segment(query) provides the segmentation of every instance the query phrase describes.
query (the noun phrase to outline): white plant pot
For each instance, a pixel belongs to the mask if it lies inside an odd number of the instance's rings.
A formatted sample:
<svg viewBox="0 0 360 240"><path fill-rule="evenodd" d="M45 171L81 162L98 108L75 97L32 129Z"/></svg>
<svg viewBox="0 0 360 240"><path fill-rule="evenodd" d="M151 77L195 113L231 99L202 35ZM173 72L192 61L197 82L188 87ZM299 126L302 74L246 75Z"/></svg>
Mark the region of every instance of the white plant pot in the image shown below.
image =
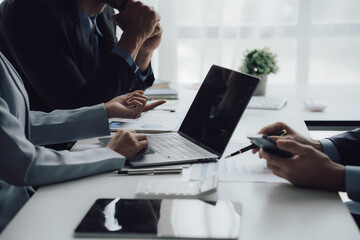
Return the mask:
<svg viewBox="0 0 360 240"><path fill-rule="evenodd" d="M268 75L263 75L261 76L256 76L261 79L260 80L260 81L257 87L254 92L254 96L264 96L266 94L266 90L267 78Z"/></svg>

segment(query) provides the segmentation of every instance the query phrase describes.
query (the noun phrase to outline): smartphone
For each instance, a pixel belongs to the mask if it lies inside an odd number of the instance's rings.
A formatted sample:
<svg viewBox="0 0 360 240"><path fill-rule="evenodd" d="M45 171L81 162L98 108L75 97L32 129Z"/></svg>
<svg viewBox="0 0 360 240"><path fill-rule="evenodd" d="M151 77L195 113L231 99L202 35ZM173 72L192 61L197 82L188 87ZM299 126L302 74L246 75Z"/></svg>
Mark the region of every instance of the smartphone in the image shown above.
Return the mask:
<svg viewBox="0 0 360 240"><path fill-rule="evenodd" d="M266 135L262 134L250 134L246 137L251 140L251 142L260 148L262 148L266 151L270 153L278 155L284 157L291 157L294 155L293 154L287 151L281 149L277 147L275 142Z"/></svg>

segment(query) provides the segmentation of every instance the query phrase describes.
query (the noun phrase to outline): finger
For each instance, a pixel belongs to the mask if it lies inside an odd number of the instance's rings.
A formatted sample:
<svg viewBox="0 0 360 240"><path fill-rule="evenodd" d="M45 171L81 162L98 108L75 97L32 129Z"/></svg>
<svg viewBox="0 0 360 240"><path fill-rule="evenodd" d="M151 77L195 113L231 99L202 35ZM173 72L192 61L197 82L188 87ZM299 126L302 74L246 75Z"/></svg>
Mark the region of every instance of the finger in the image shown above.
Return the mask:
<svg viewBox="0 0 360 240"><path fill-rule="evenodd" d="M276 166L280 168L282 168L288 163L289 159L287 158L281 157L271 153L267 152L263 149L261 147L259 154L260 154L262 158L266 159L267 162L272 165Z"/></svg>
<svg viewBox="0 0 360 240"><path fill-rule="evenodd" d="M144 105L145 105L148 99L147 98L147 97L135 95L131 97L126 100L126 103L129 103L133 101L138 101L144 103Z"/></svg>
<svg viewBox="0 0 360 240"><path fill-rule="evenodd" d="M270 135L276 132L278 132L284 129L286 129L286 125L284 123L280 122L276 122L276 123L271 124L263 128L257 133L262 134Z"/></svg>
<svg viewBox="0 0 360 240"><path fill-rule="evenodd" d="M128 104L135 106L133 109L133 110L138 111L139 111L139 113L143 110L144 106L144 103L141 101L137 101L139 100L135 99L133 100Z"/></svg>
<svg viewBox="0 0 360 240"><path fill-rule="evenodd" d="M125 97L129 98L136 95L139 96L143 96L144 95L144 91L140 90L136 90L138 91L134 91L125 95L127 96Z"/></svg>
<svg viewBox="0 0 360 240"><path fill-rule="evenodd" d="M273 171L274 170L280 171L281 169L281 168L268 162L267 163L267 168Z"/></svg>
<svg viewBox="0 0 360 240"><path fill-rule="evenodd" d="M253 150L252 148L252 153L255 154L259 151L259 148L254 148Z"/></svg>
<svg viewBox="0 0 360 240"><path fill-rule="evenodd" d="M158 106L163 104L166 103L166 100L158 100L160 101L153 102L145 105L144 109L143 110L144 112L147 111L151 110L157 107Z"/></svg>
<svg viewBox="0 0 360 240"><path fill-rule="evenodd" d="M291 140L294 138L292 136L286 135L284 136L269 136L269 138L276 142L277 141L283 139Z"/></svg>
<svg viewBox="0 0 360 240"><path fill-rule="evenodd" d="M163 31L161 26L160 23L158 23L155 28L153 32L149 38L156 36L161 37Z"/></svg>
<svg viewBox="0 0 360 240"><path fill-rule="evenodd" d="M138 144L139 150L146 150L148 147L148 141L146 140L141 140L143 141L139 141Z"/></svg>
<svg viewBox="0 0 360 240"><path fill-rule="evenodd" d="M155 18L157 22L161 20L161 17L157 11L153 8L153 10L155 13Z"/></svg>
<svg viewBox="0 0 360 240"><path fill-rule="evenodd" d="M273 173L274 174L277 176L282 177L280 178L285 178L284 174L281 168L278 167L270 164L268 162L267 166L269 170L270 169Z"/></svg>
<svg viewBox="0 0 360 240"><path fill-rule="evenodd" d="M144 94L140 92L135 92L137 93L134 93L130 95L127 96L127 99L129 99L133 97L140 97L146 99L147 99L147 95L146 97Z"/></svg>
<svg viewBox="0 0 360 240"><path fill-rule="evenodd" d="M130 100L135 97L142 98L146 100L148 99L147 96L146 96L141 93L137 92L137 93L130 94L126 96L126 101Z"/></svg>
<svg viewBox="0 0 360 240"><path fill-rule="evenodd" d="M147 138L145 134L138 134L135 136L138 141L148 140L147 139Z"/></svg>
<svg viewBox="0 0 360 240"><path fill-rule="evenodd" d="M302 144L294 140L288 139L279 139L276 143L278 147L282 149L290 152L297 155L303 156L308 155L310 151L313 151L313 148L310 146Z"/></svg>
<svg viewBox="0 0 360 240"><path fill-rule="evenodd" d="M147 102L147 98L145 97L146 98L135 96L132 97L125 102L129 105L132 105L134 101L140 102L143 106L144 107Z"/></svg>
<svg viewBox="0 0 360 240"><path fill-rule="evenodd" d="M142 103L135 100L134 101L133 100L131 104L134 106L134 107L130 109L131 111L130 116L128 117L133 118L138 118L141 114L144 105Z"/></svg>
<svg viewBox="0 0 360 240"><path fill-rule="evenodd" d="M120 135L124 133L126 131L123 129L119 129L116 133L116 135Z"/></svg>

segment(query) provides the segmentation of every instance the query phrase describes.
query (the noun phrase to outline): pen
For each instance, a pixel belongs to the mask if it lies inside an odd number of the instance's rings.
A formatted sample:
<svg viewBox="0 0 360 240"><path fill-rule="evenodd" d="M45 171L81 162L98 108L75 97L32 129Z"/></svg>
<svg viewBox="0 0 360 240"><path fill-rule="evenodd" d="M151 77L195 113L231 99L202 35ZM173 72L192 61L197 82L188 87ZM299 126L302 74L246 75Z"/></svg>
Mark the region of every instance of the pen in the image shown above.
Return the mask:
<svg viewBox="0 0 360 240"><path fill-rule="evenodd" d="M251 145L245 147L235 152L234 152L224 158L229 158L234 156L240 154L257 147L255 144L251 144ZM285 130L286 129L282 130L271 135L276 136L283 136L288 132Z"/></svg>
<svg viewBox="0 0 360 240"><path fill-rule="evenodd" d="M182 172L182 168L153 168L151 169L132 169L122 170L118 170L118 174L127 175L136 175L159 174L181 174Z"/></svg>

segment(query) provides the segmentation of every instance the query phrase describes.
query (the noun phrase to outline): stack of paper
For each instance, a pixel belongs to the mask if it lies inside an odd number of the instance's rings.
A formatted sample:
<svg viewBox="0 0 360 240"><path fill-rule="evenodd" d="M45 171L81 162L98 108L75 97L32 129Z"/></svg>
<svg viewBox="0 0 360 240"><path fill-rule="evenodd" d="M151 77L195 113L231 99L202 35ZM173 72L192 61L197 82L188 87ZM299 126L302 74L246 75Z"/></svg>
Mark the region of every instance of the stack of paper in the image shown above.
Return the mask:
<svg viewBox="0 0 360 240"><path fill-rule="evenodd" d="M145 95L150 99L177 99L178 93L178 91L174 89L168 88L158 88L152 89L154 88L150 88L145 90Z"/></svg>
<svg viewBox="0 0 360 240"><path fill-rule="evenodd" d="M153 89L159 89L170 88L170 83L166 81L162 81L157 79L150 88Z"/></svg>

